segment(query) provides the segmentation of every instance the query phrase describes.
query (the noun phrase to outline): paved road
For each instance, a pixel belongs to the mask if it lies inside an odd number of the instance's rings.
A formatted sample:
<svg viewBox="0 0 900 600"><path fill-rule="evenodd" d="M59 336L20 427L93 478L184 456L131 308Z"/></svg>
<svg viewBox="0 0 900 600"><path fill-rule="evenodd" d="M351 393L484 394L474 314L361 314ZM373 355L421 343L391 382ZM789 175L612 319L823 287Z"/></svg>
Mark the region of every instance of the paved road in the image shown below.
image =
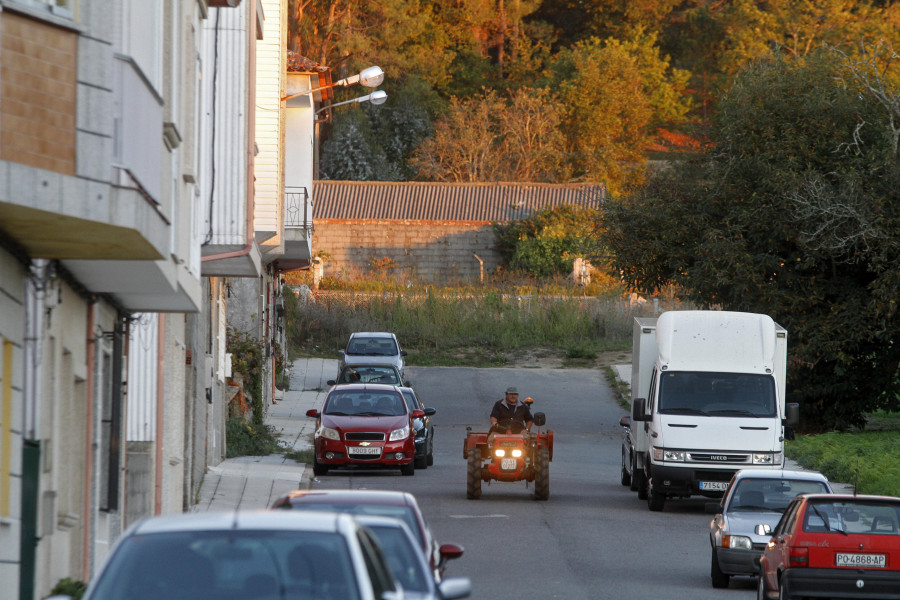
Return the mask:
<svg viewBox="0 0 900 600"><path fill-rule="evenodd" d="M733 580L730 590L712 590L708 577L709 562L708 525L711 517L704 512L704 500L671 501L663 513L653 513L631 492L619 484L620 418L624 412L615 402L600 372L596 370L409 368L409 376L426 405L437 408L435 465L408 478L393 472L333 472L310 483L314 487L406 489L418 497L439 541L454 541L466 547L464 556L449 567L449 572L471 576L477 597L501 600L528 597L636 600L655 598L695 600L710 598L754 598L755 587L750 578ZM485 483L481 501L465 499L466 466L461 453L466 426L486 430L491 406L508 385L517 385L521 395L534 397L534 410L547 413L547 426L555 432L554 460L551 466L551 494L548 502L535 501L524 483Z"/></svg>

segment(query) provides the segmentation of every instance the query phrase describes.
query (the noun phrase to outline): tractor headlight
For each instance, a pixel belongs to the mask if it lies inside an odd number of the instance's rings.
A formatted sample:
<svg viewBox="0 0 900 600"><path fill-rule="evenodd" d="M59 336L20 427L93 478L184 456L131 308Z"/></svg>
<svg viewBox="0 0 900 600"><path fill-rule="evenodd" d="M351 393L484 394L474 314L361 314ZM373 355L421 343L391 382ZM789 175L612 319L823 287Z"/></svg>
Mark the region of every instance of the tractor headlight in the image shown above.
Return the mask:
<svg viewBox="0 0 900 600"><path fill-rule="evenodd" d="M499 458L505 457L506 453L507 452L503 449L499 449L495 450L495 456Z"/></svg>
<svg viewBox="0 0 900 600"><path fill-rule="evenodd" d="M522 450L518 449L514 449L513 451L512 449L512 456L518 458L522 456Z"/></svg>

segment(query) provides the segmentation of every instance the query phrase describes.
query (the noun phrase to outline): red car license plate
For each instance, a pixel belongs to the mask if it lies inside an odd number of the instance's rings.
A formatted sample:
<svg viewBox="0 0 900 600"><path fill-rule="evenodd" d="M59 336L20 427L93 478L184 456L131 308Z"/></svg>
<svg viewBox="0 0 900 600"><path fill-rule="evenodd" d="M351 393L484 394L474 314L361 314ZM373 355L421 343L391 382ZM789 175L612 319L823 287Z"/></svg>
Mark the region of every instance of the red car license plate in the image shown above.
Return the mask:
<svg viewBox="0 0 900 600"><path fill-rule="evenodd" d="M348 455L381 455L381 447L367 447L347 446L347 451Z"/></svg>
<svg viewBox="0 0 900 600"><path fill-rule="evenodd" d="M839 553L835 554L835 564L839 567L854 567L877 568L886 568L886 555L882 554Z"/></svg>

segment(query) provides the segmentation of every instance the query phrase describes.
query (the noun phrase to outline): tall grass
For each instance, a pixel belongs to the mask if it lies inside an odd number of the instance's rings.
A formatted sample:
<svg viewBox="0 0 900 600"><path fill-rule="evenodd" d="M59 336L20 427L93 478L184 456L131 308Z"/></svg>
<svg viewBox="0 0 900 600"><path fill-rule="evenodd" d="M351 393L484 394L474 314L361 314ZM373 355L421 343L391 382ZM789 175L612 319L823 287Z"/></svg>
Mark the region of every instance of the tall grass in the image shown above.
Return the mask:
<svg viewBox="0 0 900 600"><path fill-rule="evenodd" d="M292 354L316 355L334 357L353 331L393 331L408 351L410 364L502 364L502 354L537 348L549 348L571 357L589 357L597 352L626 349L630 346L633 311L628 304L618 300L591 297L502 294L496 291L473 288L462 292L436 291L415 294L348 292L323 292L288 313L287 325Z"/></svg>
<svg viewBox="0 0 900 600"><path fill-rule="evenodd" d="M856 485L857 493L900 496L900 430L869 432L833 432L814 435L797 436L796 440L786 443L786 454L804 467L817 469L832 480Z"/></svg>

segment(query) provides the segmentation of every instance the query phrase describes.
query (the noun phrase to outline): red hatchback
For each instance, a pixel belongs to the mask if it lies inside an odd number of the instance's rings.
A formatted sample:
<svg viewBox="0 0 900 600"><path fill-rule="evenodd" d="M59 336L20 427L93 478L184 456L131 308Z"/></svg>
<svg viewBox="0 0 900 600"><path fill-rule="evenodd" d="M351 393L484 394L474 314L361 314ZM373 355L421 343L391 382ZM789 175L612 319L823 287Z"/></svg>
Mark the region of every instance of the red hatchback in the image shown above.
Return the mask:
<svg viewBox="0 0 900 600"><path fill-rule="evenodd" d="M761 559L758 598L852 598L893 599L900 598L900 498L881 496L810 494L797 497L788 507L774 530ZM765 526L760 525L757 533L763 533Z"/></svg>
<svg viewBox="0 0 900 600"><path fill-rule="evenodd" d="M317 419L314 443L315 453L313 468L315 476L325 475L330 468L349 467L400 468L402 475L414 475L415 445L413 419L425 417L423 410L409 411L402 395L396 387L382 384L347 384L334 387L327 395L321 412L312 408L306 414Z"/></svg>

